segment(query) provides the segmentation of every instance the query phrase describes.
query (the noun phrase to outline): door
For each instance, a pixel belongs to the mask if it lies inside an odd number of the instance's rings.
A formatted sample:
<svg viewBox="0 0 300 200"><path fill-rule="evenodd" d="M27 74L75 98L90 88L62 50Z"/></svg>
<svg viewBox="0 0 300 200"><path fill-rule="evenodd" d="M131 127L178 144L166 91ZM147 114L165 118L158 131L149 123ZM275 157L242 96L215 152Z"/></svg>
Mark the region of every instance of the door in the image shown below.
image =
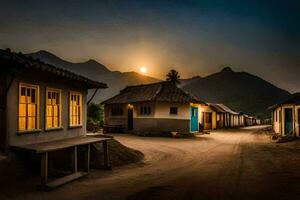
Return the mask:
<svg viewBox="0 0 300 200"><path fill-rule="evenodd" d="M190 120L190 128L191 132L195 132L199 130L198 123L198 108L196 107L191 107L190 110L191 119Z"/></svg>
<svg viewBox="0 0 300 200"><path fill-rule="evenodd" d="M208 130L206 129L212 129L212 113L210 112L205 112L204 115L204 129Z"/></svg>
<svg viewBox="0 0 300 200"><path fill-rule="evenodd" d="M293 130L293 116L292 109L290 108L286 108L285 110L284 108L285 124L285 135L288 135L292 134Z"/></svg>
<svg viewBox="0 0 300 200"><path fill-rule="evenodd" d="M128 130L133 130L133 110L134 109L130 108L128 110Z"/></svg>

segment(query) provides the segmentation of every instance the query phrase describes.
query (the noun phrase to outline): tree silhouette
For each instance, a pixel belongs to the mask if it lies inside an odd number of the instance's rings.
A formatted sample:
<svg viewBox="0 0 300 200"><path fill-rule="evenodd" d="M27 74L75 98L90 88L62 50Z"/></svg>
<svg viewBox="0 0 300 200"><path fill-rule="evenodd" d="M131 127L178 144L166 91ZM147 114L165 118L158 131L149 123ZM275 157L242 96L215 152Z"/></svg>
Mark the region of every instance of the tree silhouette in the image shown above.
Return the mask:
<svg viewBox="0 0 300 200"><path fill-rule="evenodd" d="M179 84L180 83L179 78L180 80L180 76L179 74L176 70L172 69L166 76L166 80L171 82L175 84Z"/></svg>

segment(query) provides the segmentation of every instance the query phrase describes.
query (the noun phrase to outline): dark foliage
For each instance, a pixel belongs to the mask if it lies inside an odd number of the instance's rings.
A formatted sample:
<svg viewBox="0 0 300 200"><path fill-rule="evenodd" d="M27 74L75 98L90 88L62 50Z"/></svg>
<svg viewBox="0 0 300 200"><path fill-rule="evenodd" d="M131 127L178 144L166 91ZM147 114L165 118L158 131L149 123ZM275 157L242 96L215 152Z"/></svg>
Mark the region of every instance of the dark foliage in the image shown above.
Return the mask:
<svg viewBox="0 0 300 200"><path fill-rule="evenodd" d="M95 132L99 131L100 127L103 127L104 116L104 109L102 105L98 104L97 104L92 103L88 105L87 112L88 117L87 124L87 130L90 132Z"/></svg>
<svg viewBox="0 0 300 200"><path fill-rule="evenodd" d="M180 76L179 74L176 70L172 69L166 76L166 80L171 82L175 84L179 84L180 83L179 78L180 80Z"/></svg>

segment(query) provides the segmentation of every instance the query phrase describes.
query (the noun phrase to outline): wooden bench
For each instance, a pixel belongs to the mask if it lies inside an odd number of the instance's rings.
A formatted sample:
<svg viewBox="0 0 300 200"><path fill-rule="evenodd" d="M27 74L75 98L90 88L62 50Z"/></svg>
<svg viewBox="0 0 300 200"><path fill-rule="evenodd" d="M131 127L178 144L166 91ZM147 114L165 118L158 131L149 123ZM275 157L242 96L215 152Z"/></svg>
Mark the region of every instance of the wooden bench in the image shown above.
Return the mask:
<svg viewBox="0 0 300 200"><path fill-rule="evenodd" d="M105 124L103 127L103 133L123 133L124 131L124 126L122 125L111 125Z"/></svg>
<svg viewBox="0 0 300 200"><path fill-rule="evenodd" d="M90 145L96 143L103 143L104 161L104 169L111 169L109 162L108 144L107 142L113 138L95 137L91 137L83 136L79 137L48 142L19 146L11 146L12 149L24 151L42 155L41 156L41 186L43 189L50 190L72 181L88 174L90 169ZM70 175L65 176L48 182L48 154L55 151L62 150L68 148L74 148L73 158L74 172ZM77 159L77 150L78 146L85 146L86 148L85 161L86 159L86 167L85 171L78 171Z"/></svg>

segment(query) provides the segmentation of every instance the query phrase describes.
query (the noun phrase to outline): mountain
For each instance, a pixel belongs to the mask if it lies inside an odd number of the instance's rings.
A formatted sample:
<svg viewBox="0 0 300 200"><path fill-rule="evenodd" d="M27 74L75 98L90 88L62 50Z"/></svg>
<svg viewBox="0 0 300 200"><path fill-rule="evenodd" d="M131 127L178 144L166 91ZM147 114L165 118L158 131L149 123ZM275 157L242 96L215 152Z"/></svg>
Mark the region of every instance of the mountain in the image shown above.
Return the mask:
<svg viewBox="0 0 300 200"><path fill-rule="evenodd" d="M246 72L234 72L231 68L227 67L221 71L217 73L210 75L206 77L197 77L189 80L185 80L185 83L181 87L188 92L208 102L215 103L223 103L227 105L233 109L239 111L252 115L264 118L270 117L270 112L266 109L270 106L285 98L289 97L291 94L285 90L281 89L262 79Z"/></svg>
<svg viewBox="0 0 300 200"><path fill-rule="evenodd" d="M93 102L98 103L103 101L119 93L119 91L128 85L133 85L153 83L161 80L147 76L145 76L135 72L127 72L111 71L105 66L101 64L94 60L89 60L85 62L79 63L74 63L66 61L51 53L43 50L33 53L28 54L26 55L40 60L46 63L51 64L58 67L66 69L73 72L84 76L96 81L103 82L107 84L109 88L107 89L98 91L96 95L93 100ZM89 92L92 93L93 91Z"/></svg>
<svg viewBox="0 0 300 200"><path fill-rule="evenodd" d="M269 117L270 113L267 109L269 106L274 104L283 99L285 99L291 95L290 93L277 87L266 81L258 77L245 72L236 72L226 66L222 71L205 77L195 76L189 79L181 79L180 87L190 93L205 101L213 103L223 103L235 110L243 112L247 114L253 115L264 118ZM107 83L109 88L98 92L93 101L98 103L111 97L119 93L119 91L129 85L147 84L160 81L160 80L134 72L127 72L111 71L105 66L94 60L90 60L80 63L72 63L64 60L55 55L45 51L38 51L27 55L53 65L69 70L87 77L93 80Z"/></svg>

